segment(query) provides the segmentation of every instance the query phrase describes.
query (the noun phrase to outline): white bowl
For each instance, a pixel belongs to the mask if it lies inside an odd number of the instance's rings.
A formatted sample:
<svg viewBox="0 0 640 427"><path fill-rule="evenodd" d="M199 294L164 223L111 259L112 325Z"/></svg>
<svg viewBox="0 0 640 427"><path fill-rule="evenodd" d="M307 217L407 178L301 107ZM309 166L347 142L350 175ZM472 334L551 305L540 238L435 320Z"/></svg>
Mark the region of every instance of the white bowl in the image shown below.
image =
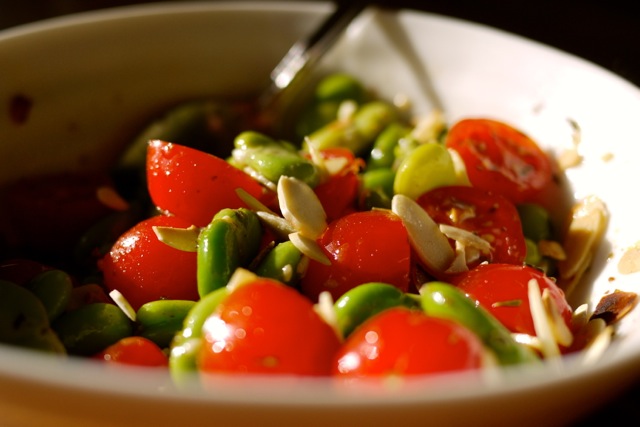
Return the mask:
<svg viewBox="0 0 640 427"><path fill-rule="evenodd" d="M294 40L311 30L331 8L325 3L209 3L203 2L138 6L88 13L31 24L0 32L0 182L37 172L104 166L145 122L171 103L204 95L246 93L256 89ZM464 375L411 380L400 386L368 393L334 389L328 381L301 379L231 379L208 393L173 390L167 376L126 369L103 370L79 361L63 360L4 346L0 350L0 420L3 426L87 426L260 425L348 426L361 425L464 425L487 426L566 425L623 389L640 376L640 313L637 309L623 320L613 344L599 362L584 366L578 358L567 357L560 368L549 366L518 368L490 381L475 381ZM488 116L510 122L538 140L544 147L557 152L572 146L571 119L580 125L582 139L579 146L584 162L566 173L577 198L595 194L608 205L612 217L603 243L586 278L585 299L593 304L610 289L637 290L638 273L622 274L617 266L623 255L637 244L640 227L632 208L630 184L640 181L640 170L635 163L636 118L640 116L640 89L594 65L551 48L483 26L422 12L370 12L361 18L321 66L351 72L388 98L400 92L410 95L418 112L441 106L450 122L466 116ZM27 96L33 103L27 122L19 125L9 119L8 100L17 95Z"/></svg>

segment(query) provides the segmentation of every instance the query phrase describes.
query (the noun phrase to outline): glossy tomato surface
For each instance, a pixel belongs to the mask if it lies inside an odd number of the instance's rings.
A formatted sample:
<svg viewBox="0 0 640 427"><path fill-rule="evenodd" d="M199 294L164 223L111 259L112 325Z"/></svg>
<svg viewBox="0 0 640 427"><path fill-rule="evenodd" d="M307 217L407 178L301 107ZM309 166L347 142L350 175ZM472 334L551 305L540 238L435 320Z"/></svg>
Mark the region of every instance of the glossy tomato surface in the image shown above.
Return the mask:
<svg viewBox="0 0 640 427"><path fill-rule="evenodd" d="M330 373L331 363L340 343L337 334L315 311L311 302L292 288L271 279L260 278L235 289L220 303L216 310L205 322L203 326L204 341L199 357L199 368L201 372L219 373L287 374L311 376L324 376Z"/></svg>
<svg viewBox="0 0 640 427"><path fill-rule="evenodd" d="M181 145L155 140L150 143L147 153L147 177L149 193L154 204L162 210L170 213L198 226L206 226L217 212L224 208L237 208L246 206L235 192L239 187L256 198L266 200L268 193L259 183L244 172L236 168L223 159L201 151Z"/></svg>
<svg viewBox="0 0 640 427"><path fill-rule="evenodd" d="M476 187L500 193L516 204L533 200L552 183L552 165L548 157L530 137L507 124L489 119L466 119L453 124L446 137L446 146L458 152L465 165L470 182Z"/></svg>
<svg viewBox="0 0 640 427"><path fill-rule="evenodd" d="M161 299L198 300L196 276L196 252L189 252L176 249L158 240L153 230L153 226L163 226L181 228L189 227L191 223L177 217L159 215L142 221L123 234L115 243L108 254L101 261L100 266L104 275L104 282L109 291L116 290L122 293L136 311L144 303Z"/></svg>
<svg viewBox="0 0 640 427"><path fill-rule="evenodd" d="M373 377L397 375L402 376L477 369L481 367L484 353L483 345L479 338L469 330L458 324L451 321L427 316L424 312L400 307L395 307L386 310L370 318L358 327L347 339L336 356L334 367L334 375L345 377Z"/></svg>
<svg viewBox="0 0 640 427"><path fill-rule="evenodd" d="M503 263L521 264L524 260L526 255L526 246L519 215L515 205L499 194L474 187L464 186L448 186L434 189L424 194L417 199L417 203L421 205L436 223L454 226L472 232L489 242L491 246L490 254L483 255L469 266L473 267L484 261Z"/></svg>
<svg viewBox="0 0 640 427"><path fill-rule="evenodd" d="M460 276L456 282L457 286L476 300L512 332L536 335L535 329L529 303L528 290L528 284L530 280L535 279L542 293L547 288L551 296L566 324L570 326L572 311L562 291L555 282L541 271L535 268L523 265L495 264L483 264Z"/></svg>
<svg viewBox="0 0 640 427"><path fill-rule="evenodd" d="M349 214L329 224L328 228L318 241L331 261L329 266L312 260L301 282L301 287L304 294L315 301L321 292L329 291L335 300L347 291L358 285L369 282L382 282L391 284L404 291L410 289L411 251L405 227L399 217L387 211L377 210Z"/></svg>
<svg viewBox="0 0 640 427"><path fill-rule="evenodd" d="M168 357L157 344L150 340L139 336L132 336L121 339L93 357L104 362L112 363L151 367L168 367Z"/></svg>

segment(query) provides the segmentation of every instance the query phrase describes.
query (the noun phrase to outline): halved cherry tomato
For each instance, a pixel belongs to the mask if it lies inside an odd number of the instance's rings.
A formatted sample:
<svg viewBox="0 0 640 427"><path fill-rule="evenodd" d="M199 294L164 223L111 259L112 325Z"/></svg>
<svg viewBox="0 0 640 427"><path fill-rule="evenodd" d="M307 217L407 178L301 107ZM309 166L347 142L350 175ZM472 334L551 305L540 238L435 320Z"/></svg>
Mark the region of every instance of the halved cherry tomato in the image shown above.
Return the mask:
<svg viewBox="0 0 640 427"><path fill-rule="evenodd" d="M504 197L494 192L467 186L450 186L437 188L424 194L417 199L417 203L422 206L436 223L451 225L472 232L488 241L491 246L490 254L484 255L469 265L470 269L484 261L515 264L522 264L526 255L526 245L518 212L514 204Z"/></svg>
<svg viewBox="0 0 640 427"><path fill-rule="evenodd" d="M361 158L356 158L350 150L340 147L328 148L330 149L321 150L320 154L325 161L342 162L344 163L343 167L328 178L328 180L315 187L314 190L322 205L327 215L327 220L331 221L352 212L356 211L360 182L358 175L359 171L364 167L364 162Z"/></svg>
<svg viewBox="0 0 640 427"><path fill-rule="evenodd" d="M399 376L436 373L477 369L481 367L484 353L483 344L473 332L452 321L427 316L424 312L400 307L394 307L381 312L361 324L347 339L336 356L333 374L342 377L374 377L395 375Z"/></svg>
<svg viewBox="0 0 640 427"><path fill-rule="evenodd" d="M552 166L548 157L531 138L518 130L504 123L488 119L464 119L451 126L446 138L446 146L458 152L465 165L470 182L476 187L501 193L515 204L533 200L552 183Z"/></svg>
<svg viewBox="0 0 640 427"><path fill-rule="evenodd" d="M154 204L162 210L184 219L197 226L206 226L217 212L224 208L248 207L237 195L236 189L241 188L259 200L266 201L270 195L264 187L246 173L234 167L222 158L188 147L158 140L150 142L147 154L147 177L149 193Z"/></svg>
<svg viewBox="0 0 640 427"><path fill-rule="evenodd" d="M150 340L139 336L131 336L120 340L105 349L101 352L93 356L94 359L102 360L106 362L149 367L164 367L168 366L168 357L157 344Z"/></svg>
<svg viewBox="0 0 640 427"><path fill-rule="evenodd" d="M571 325L572 310L565 297L564 293L551 278L547 277L543 272L531 266L503 264L497 264L483 264L459 276L454 282L457 286L476 300L512 332L536 335L529 304L528 291L528 284L531 279L536 279L542 293L547 288L555 304L568 327Z"/></svg>
<svg viewBox="0 0 640 427"><path fill-rule="evenodd" d="M272 279L260 278L249 283L241 285L227 296L203 325L204 342L198 359L199 370L203 372L216 373L292 374L297 375L322 376L329 375L333 358L340 344L337 334L315 311L311 302L294 289Z"/></svg>
<svg viewBox="0 0 640 427"><path fill-rule="evenodd" d="M196 275L197 271L197 254L173 248L158 240L153 230L153 226L164 226L180 228L187 228L192 224L180 218L162 215L149 218L142 221L123 234L115 243L108 254L99 263L104 275L104 284L110 291L115 289L122 293L136 311L144 303L161 299L174 299L197 300L198 296Z"/></svg>
<svg viewBox="0 0 640 427"><path fill-rule="evenodd" d="M411 249L407 236L406 230L399 217L387 211L375 210L349 214L332 222L318 241L331 261L331 265L324 265L312 259L301 283L302 292L314 301L318 299L319 294L324 291L330 292L334 300L338 298L348 290L358 285L369 282L382 282L391 284L403 291L410 289Z"/></svg>

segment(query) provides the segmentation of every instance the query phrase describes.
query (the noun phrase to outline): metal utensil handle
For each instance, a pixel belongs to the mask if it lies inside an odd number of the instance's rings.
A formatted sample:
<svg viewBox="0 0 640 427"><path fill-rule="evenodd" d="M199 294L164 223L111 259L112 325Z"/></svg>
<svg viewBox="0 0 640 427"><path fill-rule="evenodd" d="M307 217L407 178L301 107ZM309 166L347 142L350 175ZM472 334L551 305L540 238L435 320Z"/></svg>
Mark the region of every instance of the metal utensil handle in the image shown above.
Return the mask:
<svg viewBox="0 0 640 427"><path fill-rule="evenodd" d="M271 82L270 87L262 96L263 105L267 104L291 83L300 73L304 69L316 63L337 40L348 26L367 6L367 1L357 0L338 5L317 30L308 37L295 43L273 70L270 75Z"/></svg>

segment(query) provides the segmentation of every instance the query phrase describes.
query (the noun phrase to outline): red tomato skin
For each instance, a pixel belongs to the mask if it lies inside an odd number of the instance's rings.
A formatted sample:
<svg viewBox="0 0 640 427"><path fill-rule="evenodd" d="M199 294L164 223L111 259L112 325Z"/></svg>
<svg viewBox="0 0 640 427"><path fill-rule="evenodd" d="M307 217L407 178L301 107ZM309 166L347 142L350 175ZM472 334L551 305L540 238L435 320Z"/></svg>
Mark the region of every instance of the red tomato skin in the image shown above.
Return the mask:
<svg viewBox="0 0 640 427"><path fill-rule="evenodd" d="M551 278L547 277L543 272L535 268L524 265L496 264L483 264L470 271L461 275L455 280L455 284L466 293L475 299L513 333L523 333L535 336L535 330L529 306L528 289L528 283L530 279L536 279L542 293L545 289L549 289L550 294L566 324L570 327L572 314L572 310L565 297L564 293ZM521 301L518 305L499 303Z"/></svg>
<svg viewBox="0 0 640 427"><path fill-rule="evenodd" d="M341 147L333 147L321 151L320 155L326 160L339 158L344 160L344 166L327 180L314 188L315 193L321 202L327 216L327 221L332 221L357 210L357 205L359 194L360 180L358 176L359 172L365 165L363 160L355 157L351 150Z"/></svg>
<svg viewBox="0 0 640 427"><path fill-rule="evenodd" d="M104 275L104 284L109 291L116 290L122 293L135 310L147 302L163 299L197 300L198 296L196 275L197 269L197 252L182 251L171 247L159 241L151 227L156 226L167 226L181 228L189 227L191 223L177 217L161 215L143 220L119 237L107 255L101 259L99 265Z"/></svg>
<svg viewBox="0 0 640 427"><path fill-rule="evenodd" d="M206 321L203 327L204 342L198 357L199 371L206 373L266 374L282 374L306 376L326 376L330 374L332 360L340 344L337 334L315 311L311 302L294 289L272 279L260 278L250 283L241 285L222 301L213 314Z"/></svg>
<svg viewBox="0 0 640 427"><path fill-rule="evenodd" d="M241 188L257 199L270 202L269 193L255 180L247 174L231 165L223 159L192 148L159 140L150 142L147 154L147 173L148 189L153 203L162 210L184 219L197 226L206 226L217 212L224 208L234 209L248 206L236 195L236 189Z"/></svg>
<svg viewBox="0 0 640 427"><path fill-rule="evenodd" d="M464 186L451 186L437 188L426 193L419 197L417 201L437 223L450 225L470 231L486 239L491 245L491 253L487 256L482 256L468 267L472 268L484 261L500 263L523 264L526 254L526 244L518 211L514 204L500 194L474 187Z"/></svg>
<svg viewBox="0 0 640 427"><path fill-rule="evenodd" d="M332 175L328 180L315 187L314 190L324 209L327 216L327 221L333 221L343 216L356 211L360 182L358 176L353 173Z"/></svg>
<svg viewBox="0 0 640 427"><path fill-rule="evenodd" d="M150 367L168 367L168 357L157 344L146 338L138 336L133 336L124 338L113 344L94 356L93 358L110 363Z"/></svg>
<svg viewBox="0 0 640 427"><path fill-rule="evenodd" d="M319 294L324 291L329 291L335 300L350 289L363 283L377 281L391 284L405 292L409 290L411 271L411 249L404 226L398 217L386 211L379 210L353 213L332 222L318 241L331 262L329 266L311 260L300 285L303 293L313 301L317 301Z"/></svg>
<svg viewBox="0 0 640 427"><path fill-rule="evenodd" d="M386 310L370 318L358 327L346 340L336 355L333 371L334 376L343 377L371 377L419 375L478 369L482 366L484 350L483 345L479 338L469 330L458 324L451 321L427 316L424 312L400 307L394 307Z"/></svg>
<svg viewBox="0 0 640 427"><path fill-rule="evenodd" d="M516 204L536 200L539 194L552 184L552 176L553 166L549 158L532 139L518 130L504 123L488 119L466 119L455 123L448 132L445 143L447 147L458 152L466 166L467 174L473 186L487 190L499 192Z"/></svg>

